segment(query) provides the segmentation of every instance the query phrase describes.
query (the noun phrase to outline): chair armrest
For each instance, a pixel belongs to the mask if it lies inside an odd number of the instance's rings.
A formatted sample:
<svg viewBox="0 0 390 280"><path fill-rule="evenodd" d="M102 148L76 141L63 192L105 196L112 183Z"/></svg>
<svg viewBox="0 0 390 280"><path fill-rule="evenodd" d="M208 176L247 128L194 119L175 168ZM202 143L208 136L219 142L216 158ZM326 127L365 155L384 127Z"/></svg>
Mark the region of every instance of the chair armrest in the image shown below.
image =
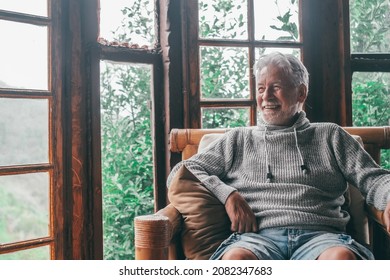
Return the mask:
<svg viewBox="0 0 390 280"><path fill-rule="evenodd" d="M183 220L182 216L178 210L171 204L170 204L158 211L155 215L159 215L167 217L169 220L169 238L170 240L175 237L177 233L181 231L182 227Z"/></svg>
<svg viewBox="0 0 390 280"><path fill-rule="evenodd" d="M169 259L169 247L176 234L180 231L182 223L182 215L170 204L154 214L138 216L134 219L135 247L135 260L160 260Z"/></svg>

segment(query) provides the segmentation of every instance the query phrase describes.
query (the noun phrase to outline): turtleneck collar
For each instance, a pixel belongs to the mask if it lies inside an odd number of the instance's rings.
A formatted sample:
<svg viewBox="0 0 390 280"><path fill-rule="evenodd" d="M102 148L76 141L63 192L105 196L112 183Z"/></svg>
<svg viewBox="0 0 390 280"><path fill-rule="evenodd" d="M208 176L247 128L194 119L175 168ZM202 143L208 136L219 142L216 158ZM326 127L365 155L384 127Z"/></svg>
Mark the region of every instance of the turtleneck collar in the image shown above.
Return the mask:
<svg viewBox="0 0 390 280"><path fill-rule="evenodd" d="M309 120L306 117L306 113L303 111L297 112L298 116L295 122L290 126L281 126L269 124L265 122L262 118L259 118L259 121L258 126L261 130L274 131L287 132L291 132L295 130L293 129L298 130L303 129L309 126L310 124Z"/></svg>
<svg viewBox="0 0 390 280"><path fill-rule="evenodd" d="M297 113L298 115L295 122L290 126L282 126L270 125L266 123L262 120L259 124L259 128L264 131L263 138L265 150L265 162L267 170L266 180L269 184L275 178L272 172L272 168L270 164L268 151L268 147L271 143L268 142L267 137L268 133L272 134L272 132L294 132L294 138L295 142L296 150L299 156L300 162L301 163L297 163L304 175L307 175L309 172L308 166L306 166L305 161L303 157L299 146L298 135L297 130L305 128L309 126L310 124L309 120L307 119L304 111L300 111L302 112Z"/></svg>

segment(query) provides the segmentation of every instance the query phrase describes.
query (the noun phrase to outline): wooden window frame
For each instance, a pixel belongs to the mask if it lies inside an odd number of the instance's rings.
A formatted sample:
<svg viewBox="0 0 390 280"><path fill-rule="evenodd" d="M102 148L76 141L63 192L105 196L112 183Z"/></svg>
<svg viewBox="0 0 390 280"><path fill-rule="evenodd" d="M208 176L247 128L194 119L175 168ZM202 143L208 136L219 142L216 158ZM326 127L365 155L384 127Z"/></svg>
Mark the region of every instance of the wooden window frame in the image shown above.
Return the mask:
<svg viewBox="0 0 390 280"><path fill-rule="evenodd" d="M48 132L49 154L48 163L5 166L0 167L0 175L18 175L45 172L49 174L49 225L48 236L16 242L0 244L0 254L6 254L36 248L43 246L50 246L50 257L55 259L59 252L56 245L64 239L61 230L63 227L62 219L63 215L62 192L63 188L62 179L62 171L63 167L62 156L62 128L61 121L62 119L60 106L61 102L62 90L61 53L62 49L59 44L60 38L58 35L60 27L57 15L61 13L59 2L48 0L48 16L42 16L33 15L11 11L0 10L0 19L8 21L47 27L48 31L48 90L18 89L9 88L5 89L0 89L0 98L40 99L48 101L48 121L49 127Z"/></svg>
<svg viewBox="0 0 390 280"><path fill-rule="evenodd" d="M100 11L99 0L82 1L76 0L58 0L58 41L56 46L61 52L59 67L62 71L58 78L58 86L63 92L57 103L61 113L57 120L63 133L58 138L63 143L58 145L58 158L64 164L58 173L58 184L55 195L59 201L56 207L62 215L56 216L55 222L56 232L56 250L52 258L57 259L103 259L102 193L101 170L100 100L100 60L108 60L135 63L145 63L153 65L153 96L154 100L152 116L155 129L152 136L155 144L154 149L154 158L156 163L155 174L155 210L166 205L165 179L166 175L166 128L164 82L162 78L163 69L161 53L137 50L115 46L106 46L98 42L99 30L99 15Z"/></svg>
<svg viewBox="0 0 390 280"><path fill-rule="evenodd" d="M186 28L188 50L187 57L188 61L187 70L188 74L187 81L184 85L186 88L183 92L188 93L185 97L185 111L188 112L185 123L187 127L196 128L201 128L201 108L230 108L245 107L250 109L250 125L254 125L257 123L256 100L256 91L255 78L253 74L253 66L251 62L255 60L255 48L275 47L284 48L294 48L299 49L302 53L303 44L301 31L300 34L301 41L264 41L256 40L254 33L255 20L253 0L247 0L247 21L248 40L238 39L229 40L223 39L219 39L199 38L199 29L198 0L191 0L184 3L184 7L188 21ZM200 94L200 57L199 53L202 46L229 47L243 47L248 48L249 80L249 99L212 99L202 100ZM299 19L299 26L301 26L301 19Z"/></svg>
<svg viewBox="0 0 390 280"><path fill-rule="evenodd" d="M90 50L91 60L91 78L92 84L91 100L92 104L91 109L92 113L95 117L92 118L92 145L95 167L93 168L94 178L101 178L101 164L100 151L101 147L100 120L100 89L99 85L100 77L100 67L98 64L101 60L114 61L119 63L146 64L152 66L152 79L151 114L152 139L154 144L153 151L153 158L156 166L160 168L154 168L154 190L155 210L157 210L159 205L166 205L166 196L157 190L159 185L160 187L161 182L165 182L165 152L164 129L165 125L164 118L164 105L163 85L161 71L162 67L161 62L161 56L157 50L145 50L128 48L113 46L107 46L95 43ZM95 182L95 186L101 187L101 180Z"/></svg>
<svg viewBox="0 0 390 280"><path fill-rule="evenodd" d="M390 72L390 53L351 53L351 68L352 72Z"/></svg>
<svg viewBox="0 0 390 280"><path fill-rule="evenodd" d="M133 46L124 46L119 42L110 43L107 45L96 40L98 33L96 26L99 26L99 16L90 19L85 27L87 33L91 35L89 39L88 47L85 49L88 62L85 70L87 78L87 94L89 97L89 113L91 140L90 144L91 150L90 158L92 179L91 186L93 189L92 196L88 195L85 198L93 202L93 210L94 215L90 217L91 229L94 234L93 246L94 250L91 254L94 258L103 259L103 236L102 217L103 211L102 207L101 140L100 105L100 61L105 60L121 63L142 64L146 64L152 66L151 107L151 127L153 143L153 157L155 165L154 172L154 199L155 203L154 207L155 211L161 208L167 204L166 192L160 189L165 188L166 172L165 163L166 165L165 118L165 103L162 59L158 37L154 48L149 49L137 48L133 48ZM88 9L98 10L98 1L94 0L92 6L88 5ZM154 1L157 9L157 15L159 10L158 1ZM156 24L156 34L159 34L159 26Z"/></svg>
<svg viewBox="0 0 390 280"><path fill-rule="evenodd" d="M349 21L347 0L312 1L308 0L301 0L299 8L301 12L299 20L300 26L300 42L268 42L254 40L253 35L247 40L220 40L198 39L198 16L197 12L198 6L198 0L192 0L183 2L182 7L184 17L183 24L183 67L184 119L183 128L201 128L201 106L213 106L217 107L246 105L251 107L250 121L253 126L256 122L256 109L254 78L252 74L250 85L250 98L248 102L224 100L213 100L201 101L199 83L199 45L238 46L246 46L250 49L249 54L249 61L253 61L255 47L273 47L282 45L286 47L296 47L301 49L301 59L308 69L310 76L309 94L306 104L306 113L311 121L331 121L343 125L349 125L350 106L351 107L349 39L349 29L345 28L345 24ZM253 12L248 12L248 20L250 27L254 20ZM323 106L329 102L333 102L333 106ZM247 9L253 9L252 0ZM250 73L252 73L252 65L250 65Z"/></svg>

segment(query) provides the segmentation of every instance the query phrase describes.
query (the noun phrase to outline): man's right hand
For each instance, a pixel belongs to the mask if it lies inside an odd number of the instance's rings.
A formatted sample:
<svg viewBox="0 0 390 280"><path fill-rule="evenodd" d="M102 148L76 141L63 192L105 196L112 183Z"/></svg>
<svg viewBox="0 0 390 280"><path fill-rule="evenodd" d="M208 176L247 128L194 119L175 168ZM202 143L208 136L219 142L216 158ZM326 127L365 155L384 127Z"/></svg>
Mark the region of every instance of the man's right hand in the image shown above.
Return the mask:
<svg viewBox="0 0 390 280"><path fill-rule="evenodd" d="M248 204L242 196L236 191L230 194L226 201L225 206L226 211L229 218L231 222L231 231L241 233L248 232L257 232L258 230L256 218L252 210Z"/></svg>

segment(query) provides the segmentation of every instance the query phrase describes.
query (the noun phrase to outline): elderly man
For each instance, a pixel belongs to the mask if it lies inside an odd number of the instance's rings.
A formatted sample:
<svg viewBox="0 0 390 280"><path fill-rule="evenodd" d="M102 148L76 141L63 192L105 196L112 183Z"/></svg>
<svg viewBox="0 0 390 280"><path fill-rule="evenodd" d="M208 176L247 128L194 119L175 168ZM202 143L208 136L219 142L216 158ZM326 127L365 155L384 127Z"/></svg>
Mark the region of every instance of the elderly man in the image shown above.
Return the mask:
<svg viewBox="0 0 390 280"><path fill-rule="evenodd" d="M257 86L257 104L261 117L258 126L232 129L203 152L176 165L168 178L168 186L177 170L183 165L192 173L224 204L231 223L231 229L234 233L216 250L210 259L280 259L373 259L372 253L345 233L346 225L349 219L349 214L341 209L348 181L358 187L368 202L379 209L384 210L387 229L390 233L390 171L380 168L359 143L339 126L331 123L310 123L303 110L303 105L307 97L309 80L306 68L295 56L278 53L273 53L260 58L254 68Z"/></svg>

